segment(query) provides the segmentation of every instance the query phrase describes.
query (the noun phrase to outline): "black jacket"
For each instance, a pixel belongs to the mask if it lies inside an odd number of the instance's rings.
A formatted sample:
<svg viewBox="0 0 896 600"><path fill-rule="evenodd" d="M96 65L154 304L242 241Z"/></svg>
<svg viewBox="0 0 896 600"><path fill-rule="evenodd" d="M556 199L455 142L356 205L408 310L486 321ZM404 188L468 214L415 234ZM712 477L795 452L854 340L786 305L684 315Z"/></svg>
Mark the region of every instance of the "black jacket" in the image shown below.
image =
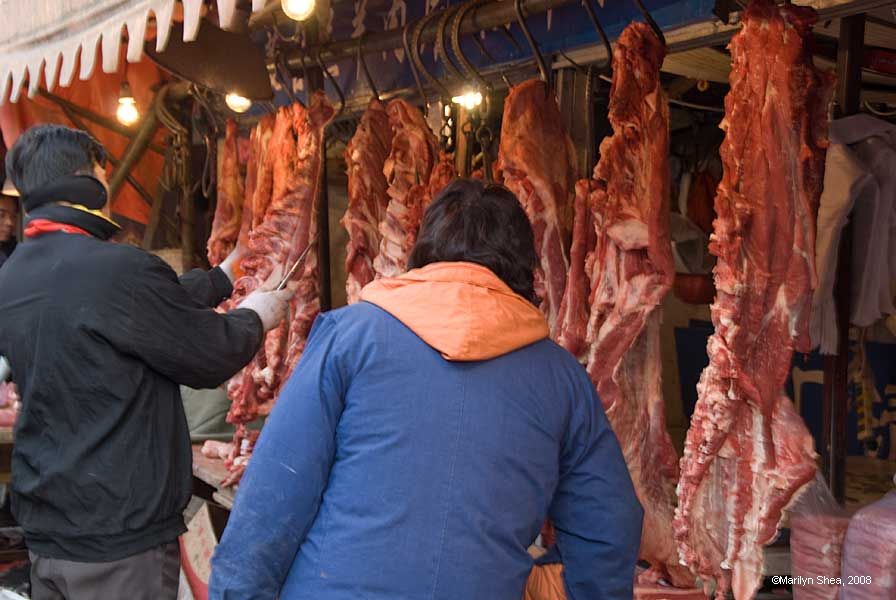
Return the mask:
<svg viewBox="0 0 896 600"><path fill-rule="evenodd" d="M9 257L12 253L16 246L15 238L6 242L0 243L0 267L2 267L5 262Z"/></svg>
<svg viewBox="0 0 896 600"><path fill-rule="evenodd" d="M12 466L12 509L25 534L29 549L39 555L88 562L120 559L172 541L185 530L182 513L191 495L191 457L190 438L177 384L204 389L220 385L247 363L259 348L263 335L262 323L254 312L240 309L222 315L211 309L231 293L231 284L221 270L193 271L180 278L161 259L133 247L102 241L111 234L108 221L79 210L55 206L35 210L30 216L72 223L99 237L53 231L22 242L0 271L0 353L8 358L23 401L16 427Z"/></svg>

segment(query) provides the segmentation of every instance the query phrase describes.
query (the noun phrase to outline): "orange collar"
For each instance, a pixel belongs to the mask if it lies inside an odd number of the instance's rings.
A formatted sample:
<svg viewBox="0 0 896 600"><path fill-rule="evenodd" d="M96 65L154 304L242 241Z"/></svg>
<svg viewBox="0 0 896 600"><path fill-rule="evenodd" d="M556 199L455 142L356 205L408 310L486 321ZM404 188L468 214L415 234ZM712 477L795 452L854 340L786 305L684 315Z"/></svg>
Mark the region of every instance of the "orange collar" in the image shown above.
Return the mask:
<svg viewBox="0 0 896 600"><path fill-rule="evenodd" d="M48 233L57 232L65 232L63 233L91 236L89 232L79 227L46 219L35 219L29 222L24 232L25 237L30 238L34 238Z"/></svg>

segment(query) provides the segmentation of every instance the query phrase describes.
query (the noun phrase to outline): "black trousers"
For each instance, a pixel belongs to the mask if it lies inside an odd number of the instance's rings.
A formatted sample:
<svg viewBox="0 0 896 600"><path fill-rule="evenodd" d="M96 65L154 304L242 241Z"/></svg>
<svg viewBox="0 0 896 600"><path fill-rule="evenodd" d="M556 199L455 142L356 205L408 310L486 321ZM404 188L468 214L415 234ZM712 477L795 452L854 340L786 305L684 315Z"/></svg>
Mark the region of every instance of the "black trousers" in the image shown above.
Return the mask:
<svg viewBox="0 0 896 600"><path fill-rule="evenodd" d="M178 592L180 567L180 553L178 543L173 542L127 558L110 562L92 563L69 561L30 554L31 564L31 600L176 600Z"/></svg>

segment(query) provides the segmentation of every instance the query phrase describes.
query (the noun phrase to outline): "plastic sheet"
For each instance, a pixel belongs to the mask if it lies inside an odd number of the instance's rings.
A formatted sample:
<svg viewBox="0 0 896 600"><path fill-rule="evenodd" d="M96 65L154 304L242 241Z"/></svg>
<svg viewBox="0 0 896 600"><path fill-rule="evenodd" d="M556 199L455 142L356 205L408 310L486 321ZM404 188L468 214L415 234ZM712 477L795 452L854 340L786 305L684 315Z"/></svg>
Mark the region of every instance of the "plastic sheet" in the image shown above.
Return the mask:
<svg viewBox="0 0 896 600"><path fill-rule="evenodd" d="M839 591L840 565L844 538L850 518L845 510L839 506L819 472L815 480L790 508L792 577L796 580L792 588L794 600L836 600Z"/></svg>
<svg viewBox="0 0 896 600"><path fill-rule="evenodd" d="M896 600L896 490L889 493L880 500L862 509L855 514L849 525L844 544L842 567L842 576L841 600Z"/></svg>

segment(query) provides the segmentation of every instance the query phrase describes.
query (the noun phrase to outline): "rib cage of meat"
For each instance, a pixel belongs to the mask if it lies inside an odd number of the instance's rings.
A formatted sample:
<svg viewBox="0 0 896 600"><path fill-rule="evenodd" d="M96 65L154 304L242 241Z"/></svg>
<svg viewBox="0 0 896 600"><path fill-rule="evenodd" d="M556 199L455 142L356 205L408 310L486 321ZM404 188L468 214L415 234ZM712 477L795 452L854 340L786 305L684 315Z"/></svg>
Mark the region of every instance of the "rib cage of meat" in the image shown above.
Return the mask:
<svg viewBox="0 0 896 600"><path fill-rule="evenodd" d="M705 579L716 578L719 599L730 586L739 600L753 597L761 581L763 547L775 537L783 509L813 478L816 468L812 438L783 389L794 351L809 351L807 326L815 277L815 225L823 174L827 130L826 113L831 85L830 77L817 71L812 62L811 29L816 17L813 10L786 5L777 8L770 0L754 0L743 13L743 28L730 42L733 66L722 127L726 133L721 152L725 172L715 200L716 216L710 249L718 258L714 273L717 295L711 311L715 331L707 344L710 361L698 384L698 401L687 436L679 484L675 528L681 559Z"/></svg>
<svg viewBox="0 0 896 600"><path fill-rule="evenodd" d="M348 179L348 207L341 221L349 236L345 263L347 276L346 287L348 304L352 304L360 298L361 289L375 278L373 262L380 248L381 238L378 225L384 219L389 201L388 186L383 168L391 149L393 134L384 105L378 99L372 99L361 119L355 134L347 146L345 153Z"/></svg>
<svg viewBox="0 0 896 600"><path fill-rule="evenodd" d="M529 217L533 230L540 266L536 274L536 291L542 299L541 308L547 317L552 336L556 338L560 324L559 314L569 266L567 246L572 218L572 197L575 178L575 150L565 129L556 99L542 81L532 80L514 86L505 101L498 158L495 166L499 174L497 179L516 195Z"/></svg>
<svg viewBox="0 0 896 600"><path fill-rule="evenodd" d="M385 217L378 226L382 237L379 253L373 262L377 277L397 277L406 270L408 257L415 241L428 195L428 185L438 152L437 141L420 110L404 100L398 99L389 103L387 111L393 132L391 152L383 167L383 172L387 180L389 200Z"/></svg>
<svg viewBox="0 0 896 600"><path fill-rule="evenodd" d="M235 247L242 224L242 211L244 202L243 181L240 173L237 140L237 125L231 118L226 125L226 133L221 150L217 190L217 204L207 247L209 263L213 266L219 265Z"/></svg>
<svg viewBox="0 0 896 600"><path fill-rule="evenodd" d="M254 207L266 206L265 212L258 225L249 232L248 253L241 263L244 276L235 283L234 305L272 276L278 277L284 274L315 236L317 225L317 200L321 180L323 153L323 130L335 112L322 93L314 94L308 110L298 104L278 110L268 151L258 165L258 185L255 198L261 200ZM267 334L262 348L250 364L231 380L228 391L232 404L227 421L241 425L269 413L280 387L299 358L311 324L319 311L318 260L316 249L312 249L290 284L296 291L291 301L289 319ZM258 193L264 189L272 190L270 200Z"/></svg>
<svg viewBox="0 0 896 600"><path fill-rule="evenodd" d="M614 134L603 140L593 180L578 182L571 280L586 271L591 291L586 303L582 297L585 287L572 281L564 303L564 325L560 339L567 348L586 359L589 375L597 388L620 445L645 514L639 556L653 567L643 580L663 579L677 586L693 586L694 578L678 561L672 527L678 466L676 452L666 429L660 344L661 303L675 279L669 228L669 109L659 76L666 49L647 24L633 23L624 30L615 46L609 116ZM589 243L587 235L593 236L592 251L584 258ZM589 220L593 223L592 232L584 229ZM582 318L589 319L583 333Z"/></svg>

